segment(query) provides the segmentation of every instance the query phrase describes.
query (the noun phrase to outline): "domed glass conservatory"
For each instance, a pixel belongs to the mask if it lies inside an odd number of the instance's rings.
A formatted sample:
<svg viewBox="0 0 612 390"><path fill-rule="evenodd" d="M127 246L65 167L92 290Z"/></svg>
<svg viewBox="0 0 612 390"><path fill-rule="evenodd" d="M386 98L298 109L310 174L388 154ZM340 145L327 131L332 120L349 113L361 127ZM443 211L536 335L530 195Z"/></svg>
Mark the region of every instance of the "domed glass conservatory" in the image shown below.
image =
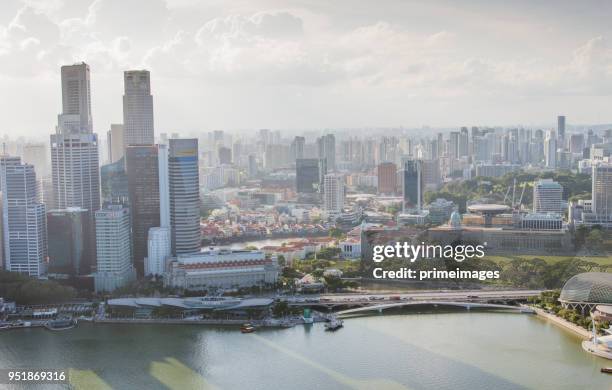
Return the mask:
<svg viewBox="0 0 612 390"><path fill-rule="evenodd" d="M565 284L561 292L559 300L564 307L579 310L584 313L585 309L592 310L597 304L605 304L612 305L612 273L593 272L576 275L569 279Z"/></svg>

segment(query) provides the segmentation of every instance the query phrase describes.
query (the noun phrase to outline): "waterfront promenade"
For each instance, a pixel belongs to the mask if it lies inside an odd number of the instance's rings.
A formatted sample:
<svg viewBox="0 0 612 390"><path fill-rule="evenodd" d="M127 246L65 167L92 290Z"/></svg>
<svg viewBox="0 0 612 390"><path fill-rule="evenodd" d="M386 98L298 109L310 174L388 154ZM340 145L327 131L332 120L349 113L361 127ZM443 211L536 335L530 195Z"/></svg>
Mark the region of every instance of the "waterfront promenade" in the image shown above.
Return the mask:
<svg viewBox="0 0 612 390"><path fill-rule="evenodd" d="M571 331L576 334L585 339L590 339L592 335L590 331L589 331L584 328L570 322L553 314L549 313L542 309L535 307L531 306L531 307L537 315L547 319L557 325Z"/></svg>

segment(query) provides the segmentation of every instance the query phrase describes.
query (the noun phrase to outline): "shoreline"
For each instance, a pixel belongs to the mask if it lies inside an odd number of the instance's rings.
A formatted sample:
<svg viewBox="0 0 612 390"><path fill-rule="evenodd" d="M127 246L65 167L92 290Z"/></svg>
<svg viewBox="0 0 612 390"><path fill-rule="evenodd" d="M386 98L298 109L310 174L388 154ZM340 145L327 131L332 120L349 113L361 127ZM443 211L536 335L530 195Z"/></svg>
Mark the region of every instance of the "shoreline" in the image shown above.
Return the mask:
<svg viewBox="0 0 612 390"><path fill-rule="evenodd" d="M566 329L586 340L589 340L591 337L591 332L579 326L568 321L553 314L547 313L542 309L531 306L534 311L536 315L548 320L558 326Z"/></svg>

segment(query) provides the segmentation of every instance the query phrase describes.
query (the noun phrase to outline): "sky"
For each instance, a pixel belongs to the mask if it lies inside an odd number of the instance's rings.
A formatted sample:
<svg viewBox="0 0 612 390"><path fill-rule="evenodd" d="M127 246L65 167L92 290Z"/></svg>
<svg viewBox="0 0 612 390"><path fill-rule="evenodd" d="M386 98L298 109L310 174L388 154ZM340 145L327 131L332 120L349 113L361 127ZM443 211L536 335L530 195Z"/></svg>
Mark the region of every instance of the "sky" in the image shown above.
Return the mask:
<svg viewBox="0 0 612 390"><path fill-rule="evenodd" d="M91 66L93 130L103 135L112 123L122 122L123 70L144 68L151 71L156 133L269 128L292 130L376 127L453 127L479 125L554 126L557 115L565 114L569 124L612 123L612 1L498 1L320 0L1 0L0 11L0 135L44 137L53 132L61 109L60 65L84 61Z"/></svg>

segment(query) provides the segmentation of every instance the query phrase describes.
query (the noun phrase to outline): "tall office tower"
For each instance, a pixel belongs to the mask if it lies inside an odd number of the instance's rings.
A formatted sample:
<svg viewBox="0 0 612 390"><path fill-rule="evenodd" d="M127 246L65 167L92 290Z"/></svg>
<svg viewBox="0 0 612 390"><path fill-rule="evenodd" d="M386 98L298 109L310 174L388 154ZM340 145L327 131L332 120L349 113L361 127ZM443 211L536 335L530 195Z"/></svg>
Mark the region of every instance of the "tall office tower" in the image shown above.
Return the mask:
<svg viewBox="0 0 612 390"><path fill-rule="evenodd" d="M109 163L114 163L118 161L123 157L125 152L124 139L124 129L123 124L111 124L111 126L107 133L107 137L108 159Z"/></svg>
<svg viewBox="0 0 612 390"><path fill-rule="evenodd" d="M558 116L557 121L557 134L559 138L561 147L564 147L565 143L564 142L565 138L566 122L566 117L564 116Z"/></svg>
<svg viewBox="0 0 612 390"><path fill-rule="evenodd" d="M334 171L336 168L336 160L335 137L333 134L328 134L318 138L317 141L317 145L318 157L321 159L326 159L327 169L330 171Z"/></svg>
<svg viewBox="0 0 612 390"><path fill-rule="evenodd" d="M135 279L135 272L132 264L131 249L130 217L129 209L122 205L108 205L100 210L96 211L95 215L97 258L97 271L94 277L96 292L110 292L129 283L131 281Z"/></svg>
<svg viewBox="0 0 612 390"><path fill-rule="evenodd" d="M48 160L48 154L47 150L49 146L44 143L40 142L41 143L27 143L23 146L23 150L22 159L24 163L33 165L38 179L50 177L50 172Z"/></svg>
<svg viewBox="0 0 612 390"><path fill-rule="evenodd" d="M462 157L470 155L469 154L469 133L467 127L462 127L461 130L459 137L458 148L458 157Z"/></svg>
<svg viewBox="0 0 612 390"><path fill-rule="evenodd" d="M132 70L124 72L124 90L123 103L124 147L131 145L150 145L154 144L154 127L153 98L151 94L150 79L150 72L146 70Z"/></svg>
<svg viewBox="0 0 612 390"><path fill-rule="evenodd" d="M133 253L134 265L138 275L144 275L144 260L147 255L147 235L150 228L160 226L160 199L158 145L137 146L133 145L126 148L126 169L128 184L130 211L132 219Z"/></svg>
<svg viewBox="0 0 612 390"><path fill-rule="evenodd" d="M599 162L594 164L592 167L592 209L599 219L607 221L612 221L612 163Z"/></svg>
<svg viewBox="0 0 612 390"><path fill-rule="evenodd" d="M218 158L219 164L232 164L232 152L230 148L224 147L222 146L218 148Z"/></svg>
<svg viewBox="0 0 612 390"><path fill-rule="evenodd" d="M395 164L391 162L385 162L378 165L377 171L378 175L378 194L394 194L396 190L397 186L397 168Z"/></svg>
<svg viewBox="0 0 612 390"><path fill-rule="evenodd" d="M99 209L100 203L100 186L98 144L97 136L92 133L91 98L89 68L86 63L61 67L63 112L58 117L58 123L56 134L51 134L51 160L53 189L55 201L53 207L62 209L70 207L80 207L93 212Z"/></svg>
<svg viewBox="0 0 612 390"><path fill-rule="evenodd" d="M169 155L168 162L169 180L171 236L173 253L175 255L199 252L201 245L200 219L199 183L198 160L198 139L170 139L169 144Z"/></svg>
<svg viewBox="0 0 612 390"><path fill-rule="evenodd" d="M562 203L563 187L558 183L550 179L541 179L534 184L533 193L533 212L540 213L559 213L563 211Z"/></svg>
<svg viewBox="0 0 612 390"><path fill-rule="evenodd" d="M403 212L412 211L420 211L422 203L422 165L420 160L408 160L404 162L404 168L402 173L403 179Z"/></svg>
<svg viewBox="0 0 612 390"><path fill-rule="evenodd" d="M459 139L460 133L458 132L452 132L450 133L449 142L448 157L453 158L453 159L458 158L459 154Z"/></svg>
<svg viewBox="0 0 612 390"><path fill-rule="evenodd" d="M172 247L171 244L171 230L167 227L152 227L148 233L148 244L147 257L145 260L144 274L147 276L152 275L162 275L166 270L167 259L171 256Z"/></svg>
<svg viewBox="0 0 612 390"><path fill-rule="evenodd" d="M548 131L545 138L544 143L544 148L545 164L546 168L556 168L557 164L557 140L554 131Z"/></svg>
<svg viewBox="0 0 612 390"><path fill-rule="evenodd" d="M291 151L292 159L296 159L295 160L304 158L304 154L305 138L300 136L296 136L292 142L291 147Z"/></svg>
<svg viewBox="0 0 612 390"><path fill-rule="evenodd" d="M580 133L581 134L571 134L569 144L569 148L571 153L582 153L584 148L585 141L584 138L584 134Z"/></svg>
<svg viewBox="0 0 612 390"><path fill-rule="evenodd" d="M333 173L324 175L324 211L327 218L332 220L341 214L344 204L345 195L344 176L340 174L335 174Z"/></svg>
<svg viewBox="0 0 612 390"><path fill-rule="evenodd" d="M33 165L22 163L19 157L1 156L0 161L0 187L2 191L2 227L4 250L3 260L6 270L26 274L32 277L40 277L46 273L45 264L47 253L47 237L45 211L45 205L40 203L35 171Z"/></svg>
<svg viewBox="0 0 612 390"><path fill-rule="evenodd" d="M58 117L59 129L61 133L82 134L91 134L93 130L91 104L90 71L88 65L83 62L79 64L63 66L61 68L62 96L62 112Z"/></svg>
<svg viewBox="0 0 612 390"><path fill-rule="evenodd" d="M79 275L88 273L90 269L85 269L86 264L84 238L89 230L87 224L89 219L87 210L79 208L69 208L61 210L51 210L47 213L48 241L48 272L52 274Z"/></svg>
<svg viewBox="0 0 612 390"><path fill-rule="evenodd" d="M326 163L324 159L298 159L296 162L296 192L299 194L314 194L322 191L323 177L327 174Z"/></svg>

